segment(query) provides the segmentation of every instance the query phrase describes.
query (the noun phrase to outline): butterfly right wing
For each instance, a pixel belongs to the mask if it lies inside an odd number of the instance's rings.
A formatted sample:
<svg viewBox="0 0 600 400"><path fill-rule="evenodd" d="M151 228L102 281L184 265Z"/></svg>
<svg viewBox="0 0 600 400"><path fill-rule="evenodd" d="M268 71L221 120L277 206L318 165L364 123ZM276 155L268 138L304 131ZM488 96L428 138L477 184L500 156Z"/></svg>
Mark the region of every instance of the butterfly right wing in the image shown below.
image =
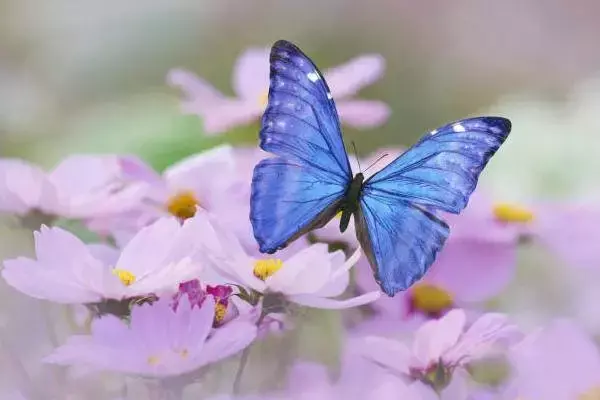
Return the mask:
<svg viewBox="0 0 600 400"><path fill-rule="evenodd" d="M328 87L316 65L294 45L285 41L278 41L272 48L270 59L271 70L268 106L263 116L260 134L261 148L278 156L263 160L255 167L252 185L250 220L261 252L273 253L310 230L321 227L335 215L352 178L352 173L342 139L337 112Z"/></svg>
<svg viewBox="0 0 600 400"><path fill-rule="evenodd" d="M380 192L373 191L365 185L360 202L360 206L354 215L358 240L372 267L376 281L388 296L393 296L399 291L405 290L422 277L435 259L438 252L443 246L449 234L449 228L447 224L428 211L399 197Z"/></svg>

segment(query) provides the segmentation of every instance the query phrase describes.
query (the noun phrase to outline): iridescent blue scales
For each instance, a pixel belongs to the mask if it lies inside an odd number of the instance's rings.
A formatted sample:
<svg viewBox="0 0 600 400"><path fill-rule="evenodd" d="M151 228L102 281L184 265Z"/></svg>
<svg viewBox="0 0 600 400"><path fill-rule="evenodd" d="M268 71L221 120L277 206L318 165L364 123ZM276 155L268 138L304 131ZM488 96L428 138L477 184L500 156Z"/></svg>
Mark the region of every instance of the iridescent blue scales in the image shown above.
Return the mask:
<svg viewBox="0 0 600 400"><path fill-rule="evenodd" d="M375 278L385 293L390 296L408 288L425 274L449 235L448 225L432 213L439 211L458 213L464 209L483 168L507 137L511 128L510 120L498 117L480 117L461 120L429 132L417 143L383 169L363 182L362 172L354 177L344 145L337 111L328 87L317 67L300 49L286 41L278 41L272 48L270 59L270 87L267 107L263 116L260 134L260 147L276 156L262 160L254 169L250 218L261 253L274 253L307 232L325 225L339 212L354 217L358 240L372 267Z"/></svg>

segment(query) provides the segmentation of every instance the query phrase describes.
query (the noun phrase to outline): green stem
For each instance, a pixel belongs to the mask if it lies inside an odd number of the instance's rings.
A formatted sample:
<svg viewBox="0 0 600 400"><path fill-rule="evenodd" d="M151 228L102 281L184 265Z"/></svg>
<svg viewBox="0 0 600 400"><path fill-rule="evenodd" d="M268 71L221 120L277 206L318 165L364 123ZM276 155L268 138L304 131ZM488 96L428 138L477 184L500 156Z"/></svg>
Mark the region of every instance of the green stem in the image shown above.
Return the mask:
<svg viewBox="0 0 600 400"><path fill-rule="evenodd" d="M244 349L242 353L239 366L237 370L233 386L232 392L234 396L238 396L240 393L242 376L246 365L248 361L251 349L251 345L250 345ZM260 329L260 326L264 319L267 315L267 312L263 309L256 323L257 328Z"/></svg>

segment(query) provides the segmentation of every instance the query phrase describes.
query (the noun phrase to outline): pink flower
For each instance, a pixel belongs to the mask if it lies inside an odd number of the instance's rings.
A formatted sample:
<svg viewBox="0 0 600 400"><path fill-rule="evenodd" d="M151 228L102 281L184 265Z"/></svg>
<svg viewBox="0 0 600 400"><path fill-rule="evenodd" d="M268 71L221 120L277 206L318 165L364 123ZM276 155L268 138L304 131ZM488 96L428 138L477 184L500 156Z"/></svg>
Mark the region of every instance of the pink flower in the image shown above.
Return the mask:
<svg viewBox="0 0 600 400"><path fill-rule="evenodd" d="M439 320L428 321L421 325L415 333L412 348L407 347L404 343L393 340L373 336L365 338L363 344L365 357L399 375L423 381L435 388L442 389L450 383L455 370L474 360L480 359L506 348L520 337L520 333L516 326L509 323L505 315L493 313L485 314L476 320L470 327L466 328L466 313L462 310L456 309L451 311Z"/></svg>
<svg viewBox="0 0 600 400"><path fill-rule="evenodd" d="M130 186L135 187L141 198L133 208L94 220L89 224L93 230L104 233L111 233L121 242L125 242L141 228L164 216L172 215L182 220L195 216L198 207L219 214L235 213L237 205L232 200L233 193L232 187L237 181L234 175L235 167L231 146L224 145L184 159L166 169L161 176L142 161L134 157L121 158L121 166Z"/></svg>
<svg viewBox="0 0 600 400"><path fill-rule="evenodd" d="M89 367L101 370L107 370L139 375L156 377L179 375L219 361L237 353L252 343L256 335L256 327L249 323L241 321L233 321L217 329L212 329L215 309L213 300L208 298L202 307L192 307L184 296L178 308L173 311L169 300L160 300L151 305L147 304L133 307L129 325L115 316L105 316L93 322L91 336L78 335L70 337L65 344L57 349L43 361L49 363Z"/></svg>
<svg viewBox="0 0 600 400"><path fill-rule="evenodd" d="M506 390L513 398L566 400L577 399L597 399L600 394L600 354L596 344L588 334L575 324L567 320L555 320L548 326L529 335L510 352L513 370L513 377Z"/></svg>
<svg viewBox="0 0 600 400"><path fill-rule="evenodd" d="M45 214L84 219L125 209L136 203L139 199L137 192L123 185L119 157L108 155L75 155L67 158L47 173L38 167L18 159L0 159L0 211L23 216L33 211L39 211Z"/></svg>
<svg viewBox="0 0 600 400"><path fill-rule="evenodd" d="M174 69L169 72L167 79L170 85L180 88L186 96L182 106L183 112L187 114L197 114L203 119L205 132L212 135L222 133L236 126L246 124L258 119L266 106L269 83L269 49L259 48L248 48L238 59L234 67L232 84L237 98L228 98L201 78L186 70ZM390 112L386 104L378 101L356 100L349 99L362 88L376 81L383 73L385 62L380 55L369 54L357 57L344 64L323 72L331 90L342 121L360 129L379 125L386 120Z"/></svg>
<svg viewBox="0 0 600 400"><path fill-rule="evenodd" d="M141 230L134 237L122 250L116 261L110 261L108 255L86 245L79 239L70 233L59 228L48 228L43 225L39 232L35 232L36 260L22 257L5 261L2 276L9 285L30 296L60 303L86 303L97 302L106 298L121 299L168 291L175 292L178 284L198 275L202 264L198 243L199 227L202 222L202 216L188 220L182 225L174 218L164 218Z"/></svg>
<svg viewBox="0 0 600 400"><path fill-rule="evenodd" d="M375 301L380 295L379 290L357 297L344 300L335 299L344 293L349 283L349 270L356 263L360 256L360 251L356 251L347 261L342 251L330 253L326 244L315 244L304 248L292 254L290 249L277 255L286 254L290 257L284 260L280 258L255 258L247 254L235 237L212 219L211 227L205 227L205 237L212 238L210 242L206 240L202 241L206 249L203 253L207 254L216 273L221 276L222 283L235 284L261 294L274 293L282 295L290 302L311 307L337 309L357 306Z"/></svg>

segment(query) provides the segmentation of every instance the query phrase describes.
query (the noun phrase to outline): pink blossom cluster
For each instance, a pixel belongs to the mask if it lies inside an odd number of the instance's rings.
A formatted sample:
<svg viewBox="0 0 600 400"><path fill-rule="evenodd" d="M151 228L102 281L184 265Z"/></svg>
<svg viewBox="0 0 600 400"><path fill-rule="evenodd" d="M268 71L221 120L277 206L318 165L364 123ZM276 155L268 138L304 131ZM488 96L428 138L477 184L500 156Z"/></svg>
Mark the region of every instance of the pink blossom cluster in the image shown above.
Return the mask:
<svg viewBox="0 0 600 400"><path fill-rule="evenodd" d="M46 398L77 398L68 393L69 382L111 374L118 377L119 399L334 399L563 400L600 399L600 353L590 331L575 318L552 319L534 328L522 326L517 315L495 311L493 301L515 282L517 260L524 246L536 245L548 250L571 272L597 269L598 247L589 242L598 237L600 209L592 204L531 202L528 206L496 202L481 189L474 193L463 215L445 217L453 232L433 266L421 281L393 298L382 297L351 228L341 235L337 220L301 238L273 256L259 253L248 217L252 167L265 155L257 148L222 145L182 160L159 173L139 158L129 155L74 155L48 172L21 159L0 159L0 210L34 232L35 254L4 260L1 275L17 296L25 296L62 307L74 321L64 338L34 363L63 372L63 393ZM170 72L167 80L184 91L183 111L201 116L207 133L218 134L261 116L268 82L267 50L249 48L236 62L233 83L237 98L226 97L200 78L179 68ZM325 72L344 123L365 129L385 122L390 110L380 101L350 99L360 88L377 80L384 70L384 60L378 55L364 55ZM313 362L280 347L276 358L286 362L269 374L269 366L255 360L269 353L269 347L295 335L338 348L334 362ZM321 309L321 315L336 317L341 329L323 337L303 328L299 314ZM77 220L98 238L90 243L59 225L64 220ZM35 376L17 381L14 391L1 398L37 399L28 386ZM141 382L146 392L136 394L127 388ZM361 161L366 166L382 153L383 149ZM393 147L384 151L395 157L403 151ZM8 368L22 368L1 360Z"/></svg>

